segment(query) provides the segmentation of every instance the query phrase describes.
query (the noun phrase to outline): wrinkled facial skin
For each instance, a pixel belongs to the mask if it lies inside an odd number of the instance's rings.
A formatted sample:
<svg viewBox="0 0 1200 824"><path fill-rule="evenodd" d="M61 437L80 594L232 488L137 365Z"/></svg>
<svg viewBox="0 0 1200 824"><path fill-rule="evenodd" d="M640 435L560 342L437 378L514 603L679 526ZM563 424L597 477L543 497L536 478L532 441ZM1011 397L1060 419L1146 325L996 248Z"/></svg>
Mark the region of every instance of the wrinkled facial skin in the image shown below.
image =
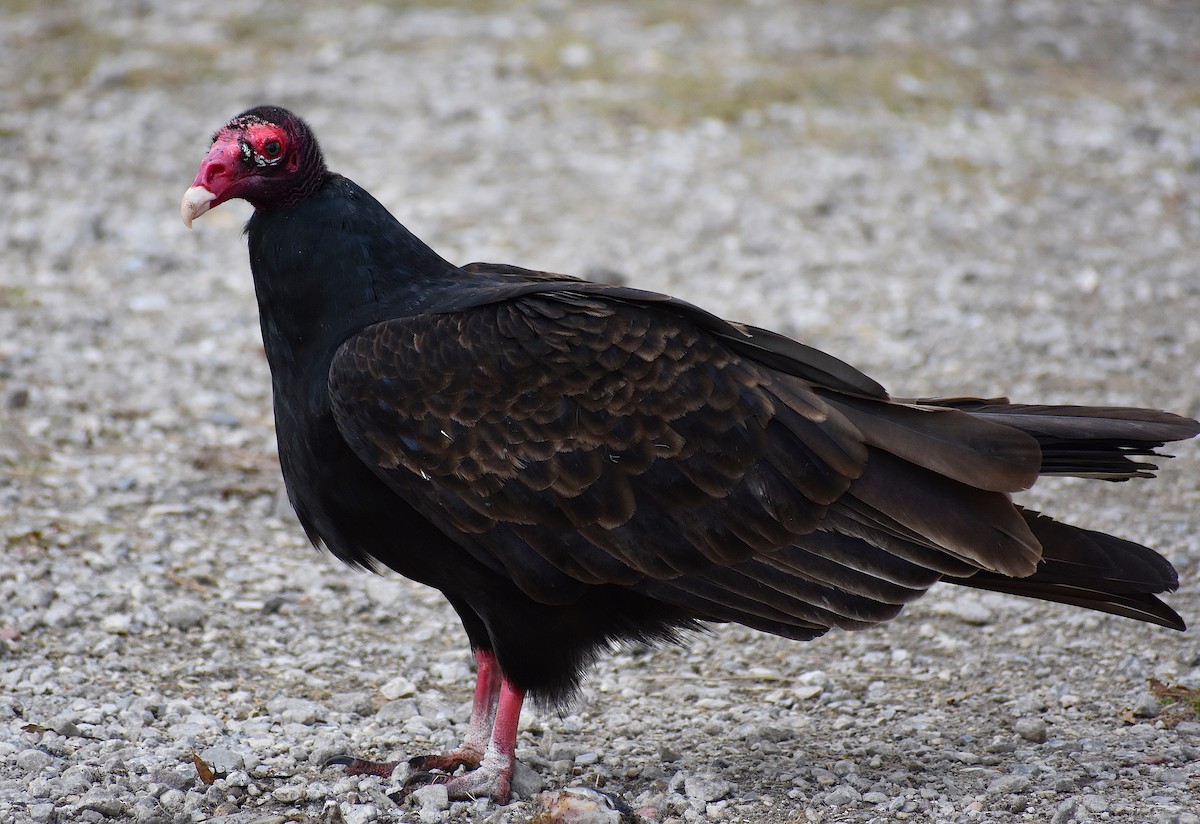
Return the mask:
<svg viewBox="0 0 1200 824"><path fill-rule="evenodd" d="M243 198L255 205L270 198L288 176L296 171L300 159L293 142L284 127L255 118L240 118L233 120L214 135L213 142L181 204L181 216L186 226L190 227L193 220L219 204L234 198Z"/></svg>

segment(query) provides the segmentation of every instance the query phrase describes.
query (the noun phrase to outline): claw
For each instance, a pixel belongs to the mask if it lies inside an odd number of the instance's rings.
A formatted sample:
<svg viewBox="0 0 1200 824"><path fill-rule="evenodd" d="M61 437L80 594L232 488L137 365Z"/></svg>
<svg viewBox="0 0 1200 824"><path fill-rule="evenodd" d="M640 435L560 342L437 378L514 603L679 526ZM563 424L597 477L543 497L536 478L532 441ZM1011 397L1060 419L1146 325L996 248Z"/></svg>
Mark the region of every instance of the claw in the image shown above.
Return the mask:
<svg viewBox="0 0 1200 824"><path fill-rule="evenodd" d="M327 768L333 766L345 766L347 775L374 775L386 778L391 776L400 762L396 761L384 762L376 762L348 755L338 755L330 758L325 761L321 768Z"/></svg>
<svg viewBox="0 0 1200 824"><path fill-rule="evenodd" d="M410 774L401 785L388 790L386 794L396 805L402 805L414 791L423 786L427 786L432 784L447 783L450 779L450 775L423 771Z"/></svg>
<svg viewBox="0 0 1200 824"><path fill-rule="evenodd" d="M444 783L449 780L449 776L444 774L436 774L432 772L423 771L411 774L406 778L401 787L406 793L411 791L419 786L440 783Z"/></svg>

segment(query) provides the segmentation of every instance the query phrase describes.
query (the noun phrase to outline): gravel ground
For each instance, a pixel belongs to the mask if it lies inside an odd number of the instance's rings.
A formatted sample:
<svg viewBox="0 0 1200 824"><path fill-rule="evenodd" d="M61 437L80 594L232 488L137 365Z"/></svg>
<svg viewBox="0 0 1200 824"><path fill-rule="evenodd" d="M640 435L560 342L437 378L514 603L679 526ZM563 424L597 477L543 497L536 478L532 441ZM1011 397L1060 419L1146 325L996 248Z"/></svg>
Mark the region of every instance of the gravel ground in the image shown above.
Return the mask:
<svg viewBox="0 0 1200 824"><path fill-rule="evenodd" d="M47 4L7 2L0 25L0 537L0 821L171 821L526 822L531 804L447 803L434 791L401 808L385 797L389 782L319 768L334 751L401 757L453 744L465 729L472 671L462 631L439 595L399 579L354 573L311 550L280 496L266 373L240 225L249 209L227 204L184 231L177 206L218 124L249 105L271 101L295 108L318 129L332 165L366 186L421 236L453 260L494 260L617 280L681 295L727 316L779 329L846 358L901 394L1005 393L1022 400L1144 404L1200 414L1200 17L1193 2L1047 2L596 2L378 4L347 12L312 0L238 2L85 0ZM559 713L528 713L519 743L522 795L569 785L599 786L667 821L1200 822L1200 640L1185 635L1056 606L940 589L883 628L799 645L729 626L679 648L621 650L599 666L576 704ZM1153 544L1173 559L1185 583L1170 603L1192 621L1200 620L1200 450L1189 443L1154 483L1047 483L1027 500L1062 518ZM193 753L218 777L202 781Z"/></svg>

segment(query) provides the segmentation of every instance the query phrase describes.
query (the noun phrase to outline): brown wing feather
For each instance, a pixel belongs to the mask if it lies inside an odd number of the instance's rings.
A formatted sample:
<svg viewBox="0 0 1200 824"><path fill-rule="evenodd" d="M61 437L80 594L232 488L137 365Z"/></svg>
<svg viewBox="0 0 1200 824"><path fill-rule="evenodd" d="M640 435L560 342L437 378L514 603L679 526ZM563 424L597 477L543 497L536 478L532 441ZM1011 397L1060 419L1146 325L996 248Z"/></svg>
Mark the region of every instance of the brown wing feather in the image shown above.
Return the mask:
<svg viewBox="0 0 1200 824"><path fill-rule="evenodd" d="M530 597L544 603L572 603L590 585L620 585L712 620L732 620L790 637L811 637L831 626L854 628L885 620L941 578L1001 590L1012 576L1034 576L1008 589L1063 600L1078 594L1052 575L1068 568L1061 549L1046 568L1041 539L1062 537L1015 507L1006 493L1028 487L1039 473L1082 449L1102 452L1115 465L1147 450L1142 441L1181 431L1141 431L1118 410L1103 422L1082 412L1066 423L1061 409L1015 407L999 400L891 401L866 378L753 329L746 331L664 297L588 284L571 291L550 277L545 292L533 291L521 270L512 270L492 302L470 302L370 326L345 343L330 369L330 389L338 428L357 454L405 499L495 570L500 568ZM828 372L836 388L809 381Z"/></svg>
<svg viewBox="0 0 1200 824"><path fill-rule="evenodd" d="M867 454L856 429L813 393L792 387L786 406L772 392L772 373L738 355L691 323L652 309L638 309L583 296L559 295L518 299L463 312L400 319L372 326L346 343L331 369L331 390L339 426L353 447L416 505L429 485L458 502L442 514L461 531L479 535L500 524L565 532L584 530L595 539L590 543L646 574L661 574L660 564L623 556L614 532L625 526L666 556L690 557L693 546L711 562L728 564L777 547L818 525L827 504L837 499L861 470ZM651 531L663 528L683 534L699 509L707 509L728 528L682 548Z"/></svg>
<svg viewBox="0 0 1200 824"><path fill-rule="evenodd" d="M696 323L664 308L571 293L530 295L465 310L393 320L366 329L342 346L331 371L330 384L338 426L354 449L404 497L504 570L530 596L547 602L579 596L571 582L629 586L715 619L739 614L775 624L855 626L884 619L947 571L965 575L976 568L1024 571L1038 548L1004 495L977 489L867 446L862 428L876 420L852 407L857 423L802 380L750 361ZM850 564L840 561L816 530L835 528L848 523L857 555ZM901 421L868 437L880 444L899 427L917 432L904 456L921 454L922 437L936 444L948 441ZM944 450L969 451L988 439L978 436ZM1023 445L1020 432L998 443ZM960 412L946 411L944 418L972 420Z"/></svg>

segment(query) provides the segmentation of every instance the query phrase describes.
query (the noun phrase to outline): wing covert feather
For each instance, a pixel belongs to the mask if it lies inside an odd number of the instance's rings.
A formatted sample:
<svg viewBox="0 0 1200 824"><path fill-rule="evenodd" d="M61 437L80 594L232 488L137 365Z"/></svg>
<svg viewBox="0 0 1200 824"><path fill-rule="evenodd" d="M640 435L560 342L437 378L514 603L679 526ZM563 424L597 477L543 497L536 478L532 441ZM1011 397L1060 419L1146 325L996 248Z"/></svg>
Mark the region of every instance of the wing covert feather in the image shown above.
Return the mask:
<svg viewBox="0 0 1200 824"><path fill-rule="evenodd" d="M771 372L738 355L691 322L658 309L608 303L592 296L531 296L461 312L401 318L368 327L342 345L330 371L330 387L337 424L355 451L415 506L436 498L443 518L466 534L484 535L506 524L523 537L497 547L496 552L535 552L556 567L581 580L626 580L630 573L611 567L616 560L637 574L664 577L707 564L733 564L778 548L818 526L826 510L861 472L867 454L855 427L815 394L799 386L780 387L787 400L778 399ZM559 535L578 531L590 536L586 553L607 553L605 562L566 558L535 530ZM631 553L632 535L645 546Z"/></svg>
<svg viewBox="0 0 1200 824"><path fill-rule="evenodd" d="M636 304L631 295L555 290L540 294L516 284L503 299L387 321L362 329L341 347L331 367L329 385L336 423L349 444L394 490L493 568L501 568L529 596L544 603L569 602L586 586L618 585L664 600L712 620L735 620L783 634L811 636L830 626L856 627L887 619L943 576L969 576L982 569L1027 576L1039 562L1041 547L1004 491L1026 486L1040 459L1033 437L952 409L932 411L889 401L876 393L847 395L762 363L669 303Z"/></svg>

